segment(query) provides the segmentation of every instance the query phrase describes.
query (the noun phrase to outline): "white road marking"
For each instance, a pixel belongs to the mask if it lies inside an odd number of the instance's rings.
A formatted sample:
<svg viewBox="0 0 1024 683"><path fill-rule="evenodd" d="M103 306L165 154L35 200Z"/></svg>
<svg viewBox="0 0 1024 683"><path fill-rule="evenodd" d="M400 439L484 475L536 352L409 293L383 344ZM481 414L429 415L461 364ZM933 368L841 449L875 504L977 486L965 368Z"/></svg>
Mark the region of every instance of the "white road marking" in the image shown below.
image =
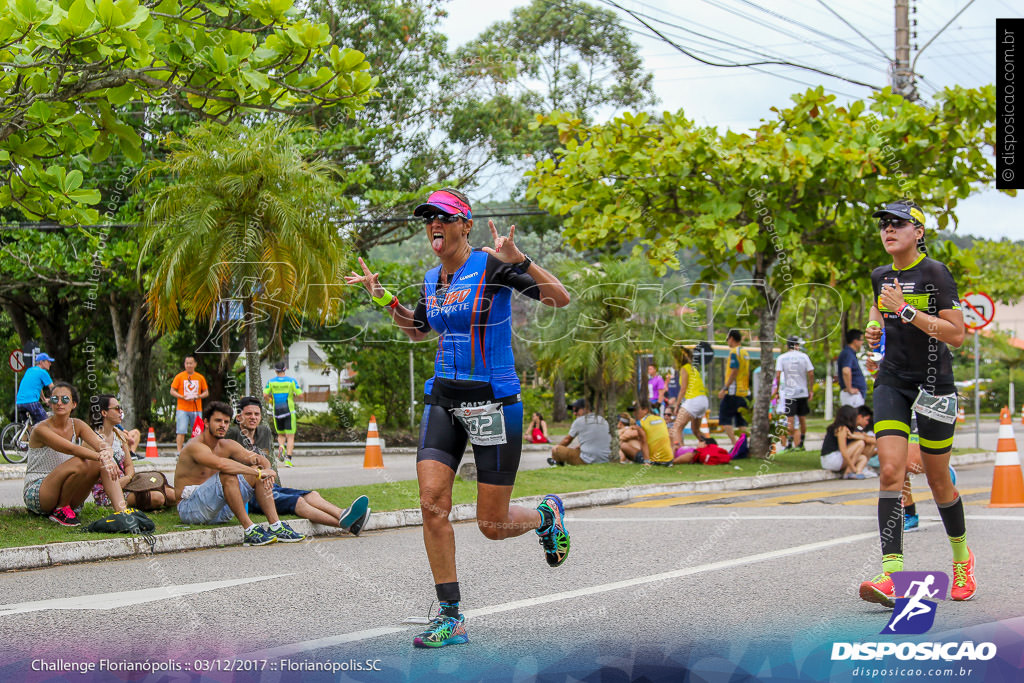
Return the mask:
<svg viewBox="0 0 1024 683"><path fill-rule="evenodd" d="M227 587L290 576L294 573L243 578L193 584L158 586L137 590L121 592L67 597L5 605L0 606L0 617L8 615L56 609L71 610L107 610L220 589Z"/></svg>
<svg viewBox="0 0 1024 683"><path fill-rule="evenodd" d="M541 596L465 611L466 618L478 617L613 591L636 586L708 572L714 572L739 566L822 550L834 546L868 540L878 540L878 531L869 532L726 560L640 577ZM397 633L409 632L407 627L382 627L295 643L259 651L237 655L245 659L270 659L293 655L344 643L349 643ZM742 517L732 517L729 519L742 519Z"/></svg>

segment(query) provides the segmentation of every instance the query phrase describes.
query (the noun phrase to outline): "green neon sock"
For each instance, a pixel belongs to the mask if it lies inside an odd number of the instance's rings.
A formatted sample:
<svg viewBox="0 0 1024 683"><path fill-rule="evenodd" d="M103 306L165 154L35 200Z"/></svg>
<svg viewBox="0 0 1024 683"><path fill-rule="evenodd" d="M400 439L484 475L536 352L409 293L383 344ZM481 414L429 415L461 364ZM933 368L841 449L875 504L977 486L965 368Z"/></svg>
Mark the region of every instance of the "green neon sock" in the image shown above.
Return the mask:
<svg viewBox="0 0 1024 683"><path fill-rule="evenodd" d="M953 558L955 562L963 562L969 560L969 553L966 541L966 534L958 537L948 537L953 551Z"/></svg>
<svg viewBox="0 0 1024 683"><path fill-rule="evenodd" d="M882 561L883 571L890 574L899 571L903 571L904 559L902 554L891 554L883 556Z"/></svg>

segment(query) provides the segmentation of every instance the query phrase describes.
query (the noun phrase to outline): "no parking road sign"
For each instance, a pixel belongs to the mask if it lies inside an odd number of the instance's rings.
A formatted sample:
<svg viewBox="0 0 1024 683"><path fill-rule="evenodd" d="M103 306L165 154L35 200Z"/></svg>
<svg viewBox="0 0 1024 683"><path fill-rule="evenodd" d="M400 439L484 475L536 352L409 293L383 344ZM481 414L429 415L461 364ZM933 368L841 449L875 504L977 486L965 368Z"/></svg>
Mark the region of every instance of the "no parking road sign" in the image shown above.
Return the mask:
<svg viewBox="0 0 1024 683"><path fill-rule="evenodd" d="M993 321L995 313L995 308L993 300L988 294L981 292L972 292L965 295L961 300L965 325L969 329L974 330L983 328Z"/></svg>
<svg viewBox="0 0 1024 683"><path fill-rule="evenodd" d="M20 373L26 369L26 365L23 352L17 349L11 352L9 356L9 367L16 373Z"/></svg>

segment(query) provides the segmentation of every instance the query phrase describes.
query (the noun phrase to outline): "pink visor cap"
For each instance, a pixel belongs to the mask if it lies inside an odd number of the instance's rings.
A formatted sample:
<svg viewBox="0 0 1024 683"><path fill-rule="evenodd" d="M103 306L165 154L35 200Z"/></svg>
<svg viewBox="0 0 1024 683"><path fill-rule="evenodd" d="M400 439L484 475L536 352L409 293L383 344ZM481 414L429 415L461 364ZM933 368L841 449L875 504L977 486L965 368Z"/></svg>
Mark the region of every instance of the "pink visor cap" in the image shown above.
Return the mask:
<svg viewBox="0 0 1024 683"><path fill-rule="evenodd" d="M456 196L444 190L439 190L430 194L426 203L418 205L414 210L414 216L418 217L435 213L439 211L449 215L460 215L467 219L472 219L472 214L469 204L463 201Z"/></svg>

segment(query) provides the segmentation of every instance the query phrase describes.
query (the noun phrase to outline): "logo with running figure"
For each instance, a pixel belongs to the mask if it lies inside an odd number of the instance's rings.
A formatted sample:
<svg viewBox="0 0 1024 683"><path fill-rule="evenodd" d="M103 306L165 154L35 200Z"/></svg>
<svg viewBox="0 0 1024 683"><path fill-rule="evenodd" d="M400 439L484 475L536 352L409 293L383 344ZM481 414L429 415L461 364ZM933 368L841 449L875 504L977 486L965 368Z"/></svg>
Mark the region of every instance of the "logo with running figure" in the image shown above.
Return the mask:
<svg viewBox="0 0 1024 683"><path fill-rule="evenodd" d="M926 633L933 626L936 610L936 600L945 600L949 586L949 576L942 572L912 571L902 571L891 573L896 596L906 596L896 598L892 616L881 634L897 634L914 635Z"/></svg>

